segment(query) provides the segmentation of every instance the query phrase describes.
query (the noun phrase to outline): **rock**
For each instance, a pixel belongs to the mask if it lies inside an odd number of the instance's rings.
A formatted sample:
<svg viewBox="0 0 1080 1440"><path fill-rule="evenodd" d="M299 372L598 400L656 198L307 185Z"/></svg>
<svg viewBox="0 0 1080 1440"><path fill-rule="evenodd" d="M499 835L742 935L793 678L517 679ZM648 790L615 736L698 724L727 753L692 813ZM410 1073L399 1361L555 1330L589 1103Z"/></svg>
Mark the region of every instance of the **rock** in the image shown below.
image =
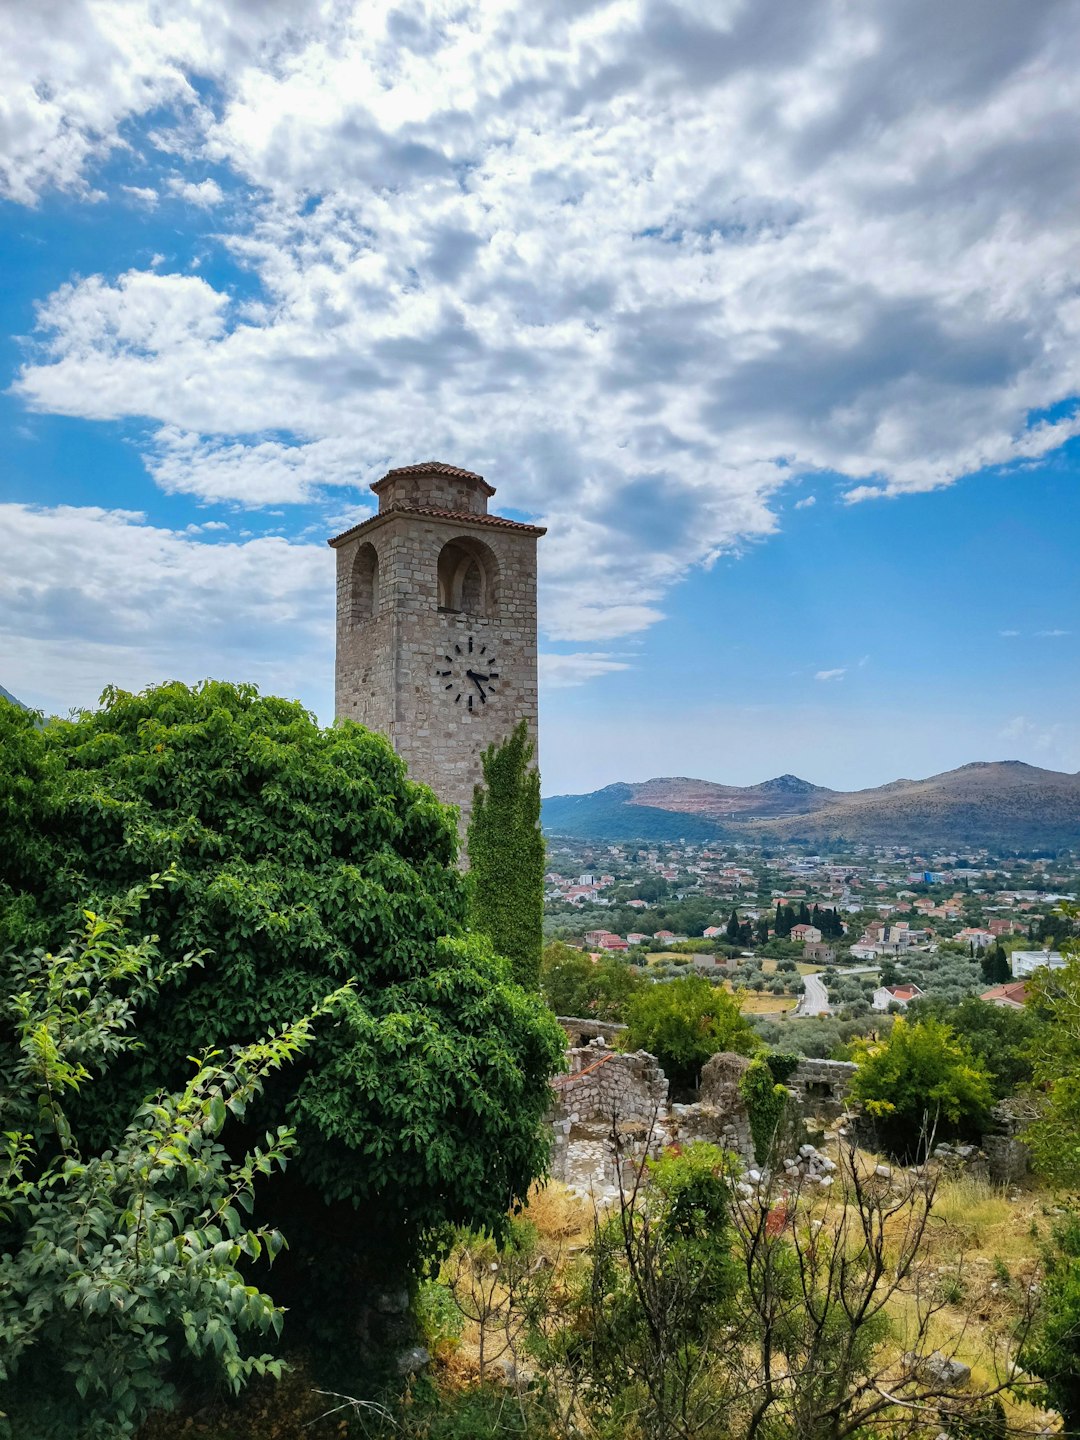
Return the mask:
<svg viewBox="0 0 1080 1440"><path fill-rule="evenodd" d="M409 1308L409 1295L407 1289L401 1289L379 1294L376 1300L376 1309L382 1314L404 1314Z"/></svg>
<svg viewBox="0 0 1080 1440"><path fill-rule="evenodd" d="M892 1171L890 1167L886 1165L878 1165L875 1169L875 1176L882 1179L891 1179L892 1175Z"/></svg>
<svg viewBox="0 0 1080 1440"><path fill-rule="evenodd" d="M756 1169L752 1169L746 1172L746 1180L752 1185L757 1185L761 1183L762 1175L760 1171Z"/></svg>
<svg viewBox="0 0 1080 1440"><path fill-rule="evenodd" d="M752 1198L753 1194L752 1186L743 1181L738 1181L734 1187L737 1194L745 1200Z"/></svg>
<svg viewBox="0 0 1080 1440"><path fill-rule="evenodd" d="M823 1187L831 1186L833 1182L833 1176L826 1174L820 1177L818 1181L819 1185Z"/></svg>
<svg viewBox="0 0 1080 1440"><path fill-rule="evenodd" d="M820 1160L821 1167L825 1172L830 1174L836 1170L836 1163L828 1157L823 1156Z"/></svg>
<svg viewBox="0 0 1080 1440"><path fill-rule="evenodd" d="M404 1376L415 1374L427 1366L431 1358L428 1351L423 1347L418 1345L409 1348L398 1355L396 1363L398 1374Z"/></svg>
<svg viewBox="0 0 1080 1440"><path fill-rule="evenodd" d="M809 1159L817 1154L816 1147L808 1143L800 1146L798 1154L805 1159Z"/></svg>
<svg viewBox="0 0 1080 1440"><path fill-rule="evenodd" d="M969 1366L955 1358L946 1356L939 1351L935 1351L928 1355L921 1357L913 1353L906 1354L903 1358L904 1365L915 1372L925 1383L948 1389L962 1388L970 1381L971 1371Z"/></svg>

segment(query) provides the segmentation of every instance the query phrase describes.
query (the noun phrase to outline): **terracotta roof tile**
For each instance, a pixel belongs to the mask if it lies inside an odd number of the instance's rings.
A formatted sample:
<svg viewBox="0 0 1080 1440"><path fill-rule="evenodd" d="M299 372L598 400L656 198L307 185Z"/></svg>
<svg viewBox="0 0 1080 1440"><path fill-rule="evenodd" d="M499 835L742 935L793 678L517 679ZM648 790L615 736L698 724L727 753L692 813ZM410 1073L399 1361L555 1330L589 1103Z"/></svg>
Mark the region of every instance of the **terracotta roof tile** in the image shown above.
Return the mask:
<svg viewBox="0 0 1080 1440"><path fill-rule="evenodd" d="M546 528L536 526L487 513L453 512L432 507L408 505L395 505L381 510L374 515L327 541L330 546L335 546L392 514L409 514L472 525L479 525L534 534L538 536L546 534Z"/></svg>

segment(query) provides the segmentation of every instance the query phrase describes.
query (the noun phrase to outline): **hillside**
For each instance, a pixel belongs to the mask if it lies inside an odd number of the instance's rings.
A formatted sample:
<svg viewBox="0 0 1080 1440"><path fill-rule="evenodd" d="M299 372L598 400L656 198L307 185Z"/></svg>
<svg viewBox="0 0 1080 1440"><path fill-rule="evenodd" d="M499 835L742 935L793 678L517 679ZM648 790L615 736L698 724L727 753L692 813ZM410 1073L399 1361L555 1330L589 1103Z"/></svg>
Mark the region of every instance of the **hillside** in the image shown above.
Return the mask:
<svg viewBox="0 0 1080 1440"><path fill-rule="evenodd" d="M802 841L817 845L830 840L934 846L981 845L999 849L1080 846L1080 775L1046 770L1016 761L977 762L922 780L899 779L877 788L841 793L787 775L745 788L679 777L652 780L639 784L616 784L588 795L552 797L544 802L543 823L548 832L584 839L703 840L722 838L767 842Z"/></svg>
<svg viewBox="0 0 1080 1440"><path fill-rule="evenodd" d="M22 708L28 708L12 694L0 684L0 697Z"/></svg>

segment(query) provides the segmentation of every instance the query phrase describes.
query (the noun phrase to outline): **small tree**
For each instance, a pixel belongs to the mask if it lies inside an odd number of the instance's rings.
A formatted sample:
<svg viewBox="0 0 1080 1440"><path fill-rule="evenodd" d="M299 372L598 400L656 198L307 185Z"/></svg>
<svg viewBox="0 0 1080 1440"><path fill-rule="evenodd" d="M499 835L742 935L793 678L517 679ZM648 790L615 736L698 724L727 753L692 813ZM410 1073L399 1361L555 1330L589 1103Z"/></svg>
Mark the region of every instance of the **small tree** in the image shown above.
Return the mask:
<svg viewBox="0 0 1080 1440"><path fill-rule="evenodd" d="M695 1085L702 1067L712 1054L725 1050L748 1055L758 1048L761 1042L749 1021L742 1015L739 1002L720 986L713 986L702 976L687 976L671 982L648 986L632 998L627 1008L628 1031L623 1041L628 1049L644 1049L657 1056L666 1073L679 1086Z"/></svg>
<svg viewBox="0 0 1080 1440"><path fill-rule="evenodd" d="M898 1015L888 1037L880 1041L861 1040L853 1048L858 1068L850 1092L875 1120L883 1141L894 1154L910 1155L919 1134L928 1129L951 1134L974 1133L986 1119L994 1097L987 1069L948 1025L934 1019L910 1021Z"/></svg>
<svg viewBox="0 0 1080 1440"><path fill-rule="evenodd" d="M625 962L606 956L595 962L587 955L559 942L553 942L544 948L541 967L541 989L544 997L556 1015L592 1017L606 1021L622 1021L628 1001L645 983Z"/></svg>
<svg viewBox="0 0 1080 1440"><path fill-rule="evenodd" d="M485 784L476 788L467 841L472 886L471 918L475 928L489 936L496 951L510 959L515 980L530 990L538 989L542 943L544 844L540 823L540 776L532 762L535 748L523 719L504 743L490 746L481 757Z"/></svg>

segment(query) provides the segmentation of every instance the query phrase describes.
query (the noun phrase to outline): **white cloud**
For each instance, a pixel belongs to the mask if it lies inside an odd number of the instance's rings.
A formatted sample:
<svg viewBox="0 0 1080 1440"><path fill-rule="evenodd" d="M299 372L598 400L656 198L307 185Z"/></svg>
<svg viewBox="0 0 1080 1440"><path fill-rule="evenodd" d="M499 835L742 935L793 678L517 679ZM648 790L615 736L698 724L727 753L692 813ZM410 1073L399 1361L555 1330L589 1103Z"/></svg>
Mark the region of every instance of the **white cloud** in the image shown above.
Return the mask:
<svg viewBox="0 0 1080 1440"><path fill-rule="evenodd" d="M197 183L188 181L179 176L170 176L167 183L169 191L173 196L199 208L208 208L220 204L225 199L224 194L217 182L210 178Z"/></svg>
<svg viewBox="0 0 1080 1440"><path fill-rule="evenodd" d="M999 631L999 635L1006 638L1012 638L1020 636L1020 631L1016 629L1004 629Z"/></svg>
<svg viewBox="0 0 1080 1440"><path fill-rule="evenodd" d="M1035 632L1036 637L1041 638L1055 638L1067 636L1072 632L1066 629L1055 628L1040 630Z"/></svg>
<svg viewBox="0 0 1080 1440"><path fill-rule="evenodd" d="M158 199L158 192L151 187L147 187L127 185L121 185L121 190L129 195L135 200L151 208L157 207Z"/></svg>
<svg viewBox="0 0 1080 1440"><path fill-rule="evenodd" d="M837 668L820 670L815 673L814 680L825 682L842 679L847 674L847 667L839 667Z"/></svg>
<svg viewBox="0 0 1080 1440"><path fill-rule="evenodd" d="M1 504L0 528L5 537L5 564L0 573L0 647L4 655L4 684L21 698L54 711L95 703L107 682L131 689L173 677L191 682L208 676L255 680L266 691L301 696L330 719L332 620L327 600L333 585L332 555L324 544L291 544L277 537L251 539L248 543L205 542L187 534L149 525L136 513L89 507L40 508L17 504Z"/></svg>
<svg viewBox="0 0 1080 1440"><path fill-rule="evenodd" d="M29 405L61 414L152 422L146 464L164 490L250 506L311 502L333 487L365 484L389 465L433 454L482 470L499 486L498 504L543 517L559 540L545 548L543 613L551 635L596 644L654 623L669 589L692 567L775 530L774 494L805 474L838 473L850 502L933 489L992 464L1022 467L1079 433L1080 302L1074 293L1080 214L1064 200L1080 183L1073 119L1080 100L1080 10L1069 0L1006 0L986 26L981 0L902 0L853 15L845 0L707 5L691 0L572 6L557 0L438 0L415 10L392 3L227 3L55 0L19 10L0 39L0 191L28 205L51 187L87 191L101 157L130 146L145 180L148 151L181 157L185 174L231 175L227 249L255 282L242 301L192 275L98 275L61 287L40 308L40 341L15 386ZM165 186L191 205L219 203L222 186L170 176Z"/></svg>
<svg viewBox="0 0 1080 1440"><path fill-rule="evenodd" d="M816 496L811 494L796 502L794 508L801 509L810 508L816 504Z"/></svg>
<svg viewBox="0 0 1080 1440"><path fill-rule="evenodd" d="M999 738L1013 744L1021 756L1026 756L1033 763L1074 773L1080 765L1080 727L1076 723L1032 718L1021 714L1010 719L999 731Z"/></svg>
<svg viewBox="0 0 1080 1440"><path fill-rule="evenodd" d="M576 686L603 675L629 669L629 664L615 655L603 652L584 652L571 654L541 653L538 658L540 683L546 689L557 689Z"/></svg>

